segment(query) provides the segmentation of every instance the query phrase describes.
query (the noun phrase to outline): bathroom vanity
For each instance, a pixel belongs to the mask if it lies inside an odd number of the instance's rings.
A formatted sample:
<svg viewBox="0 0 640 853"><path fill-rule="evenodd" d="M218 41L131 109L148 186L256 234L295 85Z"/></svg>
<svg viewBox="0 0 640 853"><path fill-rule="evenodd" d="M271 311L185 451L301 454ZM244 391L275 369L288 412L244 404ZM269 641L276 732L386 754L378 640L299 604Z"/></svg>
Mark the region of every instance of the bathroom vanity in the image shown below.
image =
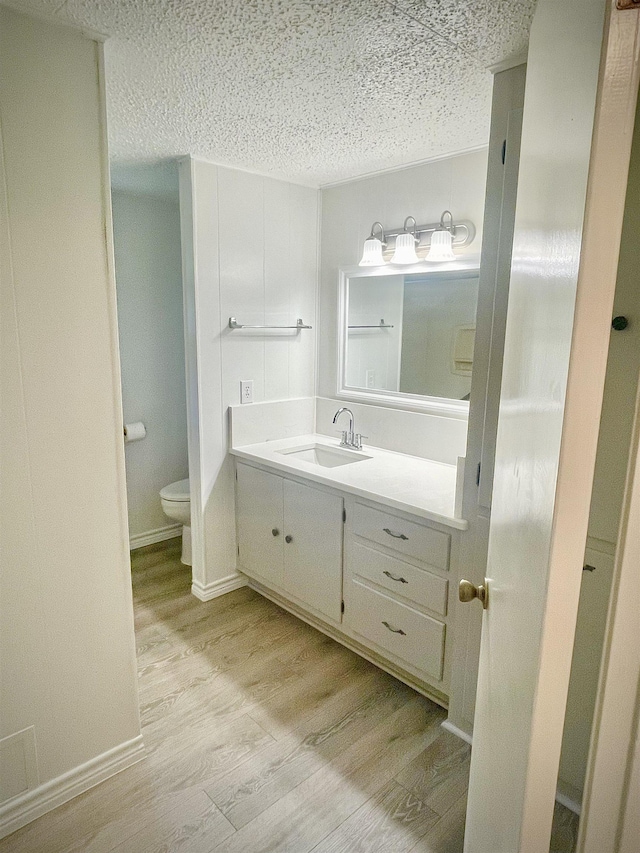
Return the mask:
<svg viewBox="0 0 640 853"><path fill-rule="evenodd" d="M235 458L237 541L237 569L249 578L252 587L441 704L448 707L452 677L454 627L462 536L468 525L461 516L462 474L453 463L465 453L478 293L478 257L470 256L450 264L347 268L339 271L338 334L335 397L266 402L257 407L231 406L232 453ZM312 431L324 427L342 433L341 441Z"/></svg>
<svg viewBox="0 0 640 853"><path fill-rule="evenodd" d="M338 442L324 436L306 435L235 448L238 569L247 575L253 588L446 707L451 665L451 636L456 558L460 532L467 528L464 520L454 517L456 467L366 446L360 451L339 448Z"/></svg>

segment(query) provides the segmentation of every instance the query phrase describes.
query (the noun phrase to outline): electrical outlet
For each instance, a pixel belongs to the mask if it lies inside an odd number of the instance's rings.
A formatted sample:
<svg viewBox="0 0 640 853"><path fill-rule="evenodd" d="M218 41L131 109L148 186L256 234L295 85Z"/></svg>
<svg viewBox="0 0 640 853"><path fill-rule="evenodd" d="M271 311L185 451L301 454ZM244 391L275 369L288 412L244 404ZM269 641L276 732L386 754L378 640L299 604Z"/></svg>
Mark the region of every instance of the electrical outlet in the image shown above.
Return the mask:
<svg viewBox="0 0 640 853"><path fill-rule="evenodd" d="M253 380L240 380L240 401L242 404L251 403L253 402Z"/></svg>
<svg viewBox="0 0 640 853"><path fill-rule="evenodd" d="M375 370L366 370L366 388L375 388Z"/></svg>

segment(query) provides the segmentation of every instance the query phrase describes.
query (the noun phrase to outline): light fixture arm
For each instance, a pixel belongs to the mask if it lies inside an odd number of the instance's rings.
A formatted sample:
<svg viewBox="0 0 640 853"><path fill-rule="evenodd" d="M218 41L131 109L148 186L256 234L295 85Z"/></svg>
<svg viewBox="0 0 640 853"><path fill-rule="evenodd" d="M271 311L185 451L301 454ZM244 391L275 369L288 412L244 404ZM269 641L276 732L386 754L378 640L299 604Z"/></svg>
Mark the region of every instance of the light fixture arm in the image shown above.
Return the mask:
<svg viewBox="0 0 640 853"><path fill-rule="evenodd" d="M417 223L413 216L410 215L406 217L404 222L403 229L404 232L412 234L416 243L419 243L419 238L416 233ZM413 224L412 227L407 225L411 219Z"/></svg>
<svg viewBox="0 0 640 853"><path fill-rule="evenodd" d="M380 230L380 235L379 239L383 247L387 245L383 224L378 221L373 223L371 228L370 239L376 237L375 230L376 232L376 228Z"/></svg>
<svg viewBox="0 0 640 853"><path fill-rule="evenodd" d="M455 227L452 214L450 210L445 210L441 216L440 225L440 229L449 231L453 236ZM446 225L444 221L447 214L450 220L449 225Z"/></svg>

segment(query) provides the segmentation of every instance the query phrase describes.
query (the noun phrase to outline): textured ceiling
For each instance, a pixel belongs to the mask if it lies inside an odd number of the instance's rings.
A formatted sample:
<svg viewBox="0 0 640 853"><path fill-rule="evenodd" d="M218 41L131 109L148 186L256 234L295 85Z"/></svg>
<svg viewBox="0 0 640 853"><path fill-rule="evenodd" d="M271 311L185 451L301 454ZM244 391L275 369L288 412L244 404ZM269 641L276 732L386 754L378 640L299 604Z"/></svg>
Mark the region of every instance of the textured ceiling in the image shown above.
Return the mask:
<svg viewBox="0 0 640 853"><path fill-rule="evenodd" d="M19 7L45 13L61 21L90 28L110 36L106 46L108 117L111 154L115 161L148 161L189 153L217 162L310 184L322 184L480 146L488 140L491 80L487 67L525 49L535 0L243 0L24 0Z"/></svg>

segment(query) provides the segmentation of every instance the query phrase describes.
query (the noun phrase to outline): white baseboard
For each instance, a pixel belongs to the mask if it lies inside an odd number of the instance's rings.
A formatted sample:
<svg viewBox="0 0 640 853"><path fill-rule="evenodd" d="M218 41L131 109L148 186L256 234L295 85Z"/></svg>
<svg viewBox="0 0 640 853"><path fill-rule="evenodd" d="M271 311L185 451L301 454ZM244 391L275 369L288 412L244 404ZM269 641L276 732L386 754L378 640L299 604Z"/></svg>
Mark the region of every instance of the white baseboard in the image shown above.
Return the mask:
<svg viewBox="0 0 640 853"><path fill-rule="evenodd" d="M202 601L208 601L225 594L231 591L247 585L247 580L245 576L239 573L235 573L212 583L204 585L196 580L193 581L191 589L193 595Z"/></svg>
<svg viewBox="0 0 640 853"><path fill-rule="evenodd" d="M141 735L108 751L62 775L27 792L14 797L0 806L0 838L4 838L37 818L70 800L141 760L146 755Z"/></svg>
<svg viewBox="0 0 640 853"><path fill-rule="evenodd" d="M579 816L581 813L581 798L580 791L573 786L566 785L560 779L556 793L556 801L561 804L574 813Z"/></svg>
<svg viewBox="0 0 640 853"><path fill-rule="evenodd" d="M130 551L163 541L180 536L182 532L182 524L173 524L130 537Z"/></svg>
<svg viewBox="0 0 640 853"><path fill-rule="evenodd" d="M579 800L579 792L572 790L570 794L562 790L558 787L556 791L555 800L579 816L581 812L581 804ZM448 720L444 720L441 724L442 728L457 736L472 746L472 736L468 734ZM564 785L565 789L570 787L568 785ZM558 786L561 786L561 781Z"/></svg>
<svg viewBox="0 0 640 853"><path fill-rule="evenodd" d="M442 728L458 737L470 745L472 745L472 736L467 733L452 723L446 718L441 724Z"/></svg>

